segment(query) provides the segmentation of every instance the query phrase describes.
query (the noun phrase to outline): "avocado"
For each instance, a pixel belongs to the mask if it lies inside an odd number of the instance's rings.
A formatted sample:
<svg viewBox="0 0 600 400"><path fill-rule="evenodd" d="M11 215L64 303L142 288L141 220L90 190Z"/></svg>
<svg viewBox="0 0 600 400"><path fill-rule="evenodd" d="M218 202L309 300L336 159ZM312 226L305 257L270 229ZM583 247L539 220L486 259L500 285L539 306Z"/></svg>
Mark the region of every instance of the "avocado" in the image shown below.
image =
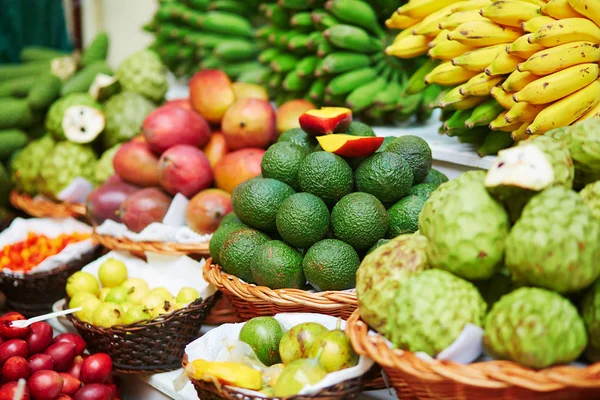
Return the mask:
<svg viewBox="0 0 600 400"><path fill-rule="evenodd" d="M389 152L383 152L371 155L359 165L355 172L355 182L356 190L374 195L381 201L385 203L392 203L397 201L407 195L413 183L413 172L410 166L402 157L397 154Z"/></svg>
<svg viewBox="0 0 600 400"><path fill-rule="evenodd" d="M303 273L302 264L303 258L301 253L284 242L277 240L271 240L259 246L254 253L250 266L253 279L259 285L266 286L272 289L279 289L290 288L299 289L305 286L306 280Z"/></svg>
<svg viewBox="0 0 600 400"><path fill-rule="evenodd" d="M425 200L427 200L433 191L435 191L439 185L438 185L434 183L422 183L414 186L410 188L409 193L409 195L419 196Z"/></svg>
<svg viewBox="0 0 600 400"><path fill-rule="evenodd" d="M384 137L384 140L381 145L376 151L376 153L382 152L386 151L387 146L393 141L397 138L393 136L386 136L388 137Z"/></svg>
<svg viewBox="0 0 600 400"><path fill-rule="evenodd" d="M277 229L283 240L289 244L297 248L306 249L325 237L330 226L330 215L329 210L323 200L310 193L296 193L286 199L282 204L277 214L276 221Z"/></svg>
<svg viewBox="0 0 600 400"><path fill-rule="evenodd" d="M241 225L241 222L234 212L231 212L227 214L220 220L219 227L227 225L233 223L240 223Z"/></svg>
<svg viewBox="0 0 600 400"><path fill-rule="evenodd" d="M257 317L251 319L244 324L239 334L239 340L240 340L250 345L261 362L267 366L270 366L281 362L281 358L279 352L279 343L284 333L282 328L278 321L271 317Z"/></svg>
<svg viewBox="0 0 600 400"><path fill-rule="evenodd" d="M447 176L441 172L433 168L432 168L426 178L424 179L422 183L433 183L438 185L438 186L445 182L449 180Z"/></svg>
<svg viewBox="0 0 600 400"><path fill-rule="evenodd" d="M366 254L368 254L372 252L378 248L378 247L382 246L390 241L390 239L380 239L368 250Z"/></svg>
<svg viewBox="0 0 600 400"><path fill-rule="evenodd" d="M355 288L356 280L355 276L360 263L360 259L358 254L351 245L337 239L324 239L310 247L306 253L304 258L303 265L304 273L310 285L314 287L317 291L338 290L343 290Z"/></svg>
<svg viewBox="0 0 600 400"><path fill-rule="evenodd" d="M298 190L298 172L302 163L308 152L303 148L293 143L287 142L274 143L264 154L261 163L262 177L276 179L287 184L295 190Z"/></svg>
<svg viewBox="0 0 600 400"><path fill-rule="evenodd" d="M228 235L233 232L242 229L250 227L240 222L231 221L229 223L219 226L217 230L213 234L210 240L209 244L209 248L210 254L212 258L212 262L216 264L220 264L220 252L223 244ZM231 213L227 215L234 214Z"/></svg>
<svg viewBox="0 0 600 400"><path fill-rule="evenodd" d="M391 239L403 234L415 233L418 229L419 215L426 199L420 196L413 195L404 198L392 206L388 211L389 217L389 228L386 236Z"/></svg>
<svg viewBox="0 0 600 400"><path fill-rule="evenodd" d="M411 135L398 137L387 146L386 151L395 153L403 157L408 163L413 170L414 180L413 184L422 183L429 173L433 162L431 149L425 140L417 136Z"/></svg>
<svg viewBox="0 0 600 400"><path fill-rule="evenodd" d="M298 175L299 184L302 191L314 194L323 200L328 206L332 206L344 196L352 192L354 186L352 169L344 159L332 153L320 151L308 155L304 160L300 168Z"/></svg>
<svg viewBox="0 0 600 400"><path fill-rule="evenodd" d="M349 135L357 136L370 137L374 137L376 136L372 128L368 125L364 123L357 121L353 121L350 125L348 129L345 133Z"/></svg>
<svg viewBox="0 0 600 400"><path fill-rule="evenodd" d="M226 237L220 251L219 256L223 270L227 273L234 275L248 283L255 283L252 276L251 267L251 261L255 253L259 246L271 240L267 235L251 228L246 228L239 230L235 230Z"/></svg>
<svg viewBox="0 0 600 400"><path fill-rule="evenodd" d="M318 143L316 139L310 136L300 128L293 128L282 133L279 137L278 142L290 142L304 148L307 152L311 152Z"/></svg>

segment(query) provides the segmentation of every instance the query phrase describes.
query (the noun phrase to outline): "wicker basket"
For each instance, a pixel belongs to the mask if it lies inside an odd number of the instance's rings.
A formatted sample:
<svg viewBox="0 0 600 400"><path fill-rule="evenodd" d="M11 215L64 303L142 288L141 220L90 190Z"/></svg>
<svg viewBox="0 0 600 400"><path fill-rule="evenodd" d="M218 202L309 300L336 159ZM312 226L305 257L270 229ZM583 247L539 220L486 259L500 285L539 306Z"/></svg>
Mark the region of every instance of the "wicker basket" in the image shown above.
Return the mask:
<svg viewBox="0 0 600 400"><path fill-rule="evenodd" d="M80 258L72 260L66 264L48 271L38 272L34 272L22 275L13 275L0 271L0 290L6 295L8 307L17 311L26 316L34 316L51 312L53 304L66 296L65 289L67 278L74 273L80 270L99 256L99 251L95 249L82 255Z"/></svg>
<svg viewBox="0 0 600 400"><path fill-rule="evenodd" d="M193 244L184 244L161 242L149 242L151 241L141 242L133 241L126 238L116 238L111 236L98 234L94 229L92 236L94 241L111 250L117 250L128 251L134 254L143 254L146 252L150 252L176 256L183 255L188 255L209 256L209 242Z"/></svg>
<svg viewBox="0 0 600 400"><path fill-rule="evenodd" d="M42 218L46 217L51 218L64 218L71 217L78 218L86 216L86 208L85 204L71 203L58 203L46 198L37 199L39 198L34 199L28 195L12 191L10 197L11 203L14 207L23 211L29 215L35 217Z"/></svg>
<svg viewBox="0 0 600 400"><path fill-rule="evenodd" d="M493 361L473 363L468 365L447 361L424 361L410 352L394 349L390 349L381 335L368 335L369 326L361 320L357 309L347 322L346 331L356 352L361 355L374 359L384 370L396 390L399 399L408 400L432 400L436 399L469 400L551 400L600 399L600 362L584 368L561 366L536 371L508 361Z"/></svg>
<svg viewBox="0 0 600 400"><path fill-rule="evenodd" d="M103 352L111 356L115 371L128 374L145 374L165 372L181 368L181 361L187 345L199 336L200 330L206 316L219 298L221 294L217 293L205 299L198 299L186 307L169 314L162 315L146 323L139 323L116 326L109 328L100 328L81 321L74 314L69 314L67 317L87 343L89 349L92 353ZM68 308L68 301L64 307Z"/></svg>
<svg viewBox="0 0 600 400"><path fill-rule="evenodd" d="M211 325L216 326L228 323L236 323L241 322L244 320L238 316L236 311L231 302L230 298L226 296L222 296L210 312L205 321L205 325Z"/></svg>
<svg viewBox="0 0 600 400"><path fill-rule="evenodd" d="M312 313L319 313L347 319L357 307L357 300L354 292L336 291L327 291L314 293L296 289L278 289L274 290L267 287L244 283L235 276L222 272L219 265L212 264L212 260L208 259L205 264L203 274L206 281L214 285L230 299L239 316L245 320L260 316L272 316L279 313L299 312Z"/></svg>

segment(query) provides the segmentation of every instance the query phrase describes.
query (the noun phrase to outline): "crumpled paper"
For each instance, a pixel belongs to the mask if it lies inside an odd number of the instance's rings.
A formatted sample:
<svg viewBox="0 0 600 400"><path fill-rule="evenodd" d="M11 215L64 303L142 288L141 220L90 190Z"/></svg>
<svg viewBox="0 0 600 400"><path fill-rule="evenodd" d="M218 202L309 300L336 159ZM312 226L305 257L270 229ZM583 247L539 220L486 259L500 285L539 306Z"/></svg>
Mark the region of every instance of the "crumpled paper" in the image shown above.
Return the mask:
<svg viewBox="0 0 600 400"><path fill-rule="evenodd" d="M93 190L94 186L91 182L86 179L82 177L76 177L72 182L57 195L57 199L65 202L74 203L85 203L88 196Z"/></svg>
<svg viewBox="0 0 600 400"><path fill-rule="evenodd" d="M0 249L11 244L25 240L30 232L37 233L46 236L50 238L54 238L62 234L69 234L77 232L82 233L91 233L93 228L72 218L59 219L45 218L34 218L28 219L16 218L9 227L0 234ZM25 273L20 271L14 271L4 268L3 273L8 275L21 276L28 274L48 271L61 266L71 261L79 258L83 255L93 250L98 246L90 239L68 245L59 253L53 256L47 258L35 267Z"/></svg>

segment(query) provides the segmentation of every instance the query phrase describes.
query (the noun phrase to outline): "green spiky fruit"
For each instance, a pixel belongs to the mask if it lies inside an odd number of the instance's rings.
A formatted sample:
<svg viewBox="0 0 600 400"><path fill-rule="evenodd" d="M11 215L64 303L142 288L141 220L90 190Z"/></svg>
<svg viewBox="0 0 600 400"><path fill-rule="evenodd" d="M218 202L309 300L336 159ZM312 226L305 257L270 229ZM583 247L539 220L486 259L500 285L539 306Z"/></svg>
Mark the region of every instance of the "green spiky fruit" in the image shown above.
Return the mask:
<svg viewBox="0 0 600 400"><path fill-rule="evenodd" d="M143 122L147 115L157 107L146 98L138 93L125 91L115 95L109 98L104 105L106 121L106 127L101 137L104 147L109 148L121 143L128 141L135 136L140 133Z"/></svg>
<svg viewBox="0 0 600 400"><path fill-rule="evenodd" d="M569 363L577 359L584 350L587 343L587 337L584 324L576 309L569 301L558 294L546 290L535 288L522 288L502 297L494 306L486 318L484 337L483 341L486 351L497 358L512 360L526 366L534 368L546 368L553 365Z"/></svg>
<svg viewBox="0 0 600 400"><path fill-rule="evenodd" d="M66 140L65 132L62 125L65 112L69 107L76 106L86 106L101 110L103 109L100 104L95 101L92 97L85 93L74 93L61 98L53 103L48 112L46 119L46 129L53 136L55 140L60 141Z"/></svg>
<svg viewBox="0 0 600 400"><path fill-rule="evenodd" d="M41 192L54 198L64 189L77 177L81 177L91 182L94 182L95 169L97 161L96 155L90 147L70 142L60 142L54 148L51 155L44 159L40 168L41 188Z"/></svg>
<svg viewBox="0 0 600 400"><path fill-rule="evenodd" d="M600 274L598 263L600 259L600 221L593 218L591 212L585 205L583 199L570 189L560 187L548 188L532 198L525 207L521 216L512 229L506 240L506 265L518 281L563 293L573 292L587 287L595 281Z"/></svg>
<svg viewBox="0 0 600 400"><path fill-rule="evenodd" d="M421 351L434 357L456 340L467 324L473 324L482 328L487 307L485 302L474 285L442 270L432 269L420 273L411 277L400 286L391 304L386 330L386 337L397 347L415 352Z"/></svg>
<svg viewBox="0 0 600 400"><path fill-rule="evenodd" d="M472 179L464 179L456 184L452 181L440 186L425 203L434 202L433 206L423 208L421 215L421 225L426 229L420 230L429 240L428 255L432 266L446 270L466 279L473 280L489 279L497 270L503 258L504 250L504 242L509 230L508 217L503 207L489 195L482 183ZM443 188L447 185L452 186L450 190ZM435 196L440 189L444 191Z"/></svg>
<svg viewBox="0 0 600 400"><path fill-rule="evenodd" d="M585 324L588 334L589 342L588 347L586 350L586 357L592 362L600 362L600 280L598 280L588 291L584 297L581 306L581 314Z"/></svg>
<svg viewBox="0 0 600 400"><path fill-rule="evenodd" d="M101 184L111 177L115 173L113 165L113 160L115 155L119 149L121 145L119 144L105 151L101 156L96 164L95 168L94 179L94 183Z"/></svg>
<svg viewBox="0 0 600 400"><path fill-rule="evenodd" d="M25 148L21 150L13 161L11 167L12 177L17 189L22 192L32 195L39 193L40 169L43 161L51 155L56 143L49 134L39 139L30 142Z"/></svg>
<svg viewBox="0 0 600 400"><path fill-rule="evenodd" d="M589 184L581 190L580 195L590 210L592 214L596 219L600 220L600 179L599 181Z"/></svg>
<svg viewBox="0 0 600 400"><path fill-rule="evenodd" d="M142 50L128 57L118 68L115 75L119 81L124 90L139 93L153 102L158 103L163 100L168 88L166 76L166 69L157 54L149 50Z"/></svg>
<svg viewBox="0 0 600 400"><path fill-rule="evenodd" d="M385 333L390 305L399 287L411 276L429 268L426 252L427 240L424 236L415 234L413 235L401 235L374 250L363 259L357 272L356 289L361 317L366 322L381 333Z"/></svg>

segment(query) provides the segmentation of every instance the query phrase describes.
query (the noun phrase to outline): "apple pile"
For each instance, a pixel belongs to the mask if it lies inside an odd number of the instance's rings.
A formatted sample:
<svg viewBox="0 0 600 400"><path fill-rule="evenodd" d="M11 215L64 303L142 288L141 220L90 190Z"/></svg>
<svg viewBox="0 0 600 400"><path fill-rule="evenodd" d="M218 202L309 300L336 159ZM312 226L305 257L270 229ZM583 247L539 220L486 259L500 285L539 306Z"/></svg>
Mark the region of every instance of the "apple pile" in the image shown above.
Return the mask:
<svg viewBox="0 0 600 400"><path fill-rule="evenodd" d="M107 354L101 353L85 355L86 343L78 334L66 333L53 337L53 328L47 322L36 322L24 328L10 326L12 321L25 320L24 316L15 312L10 312L0 317L0 361L1 373L0 400L14 400L17 392L18 381L22 379L27 381L21 400L111 400L117 397L117 388L112 382L112 360Z"/></svg>

